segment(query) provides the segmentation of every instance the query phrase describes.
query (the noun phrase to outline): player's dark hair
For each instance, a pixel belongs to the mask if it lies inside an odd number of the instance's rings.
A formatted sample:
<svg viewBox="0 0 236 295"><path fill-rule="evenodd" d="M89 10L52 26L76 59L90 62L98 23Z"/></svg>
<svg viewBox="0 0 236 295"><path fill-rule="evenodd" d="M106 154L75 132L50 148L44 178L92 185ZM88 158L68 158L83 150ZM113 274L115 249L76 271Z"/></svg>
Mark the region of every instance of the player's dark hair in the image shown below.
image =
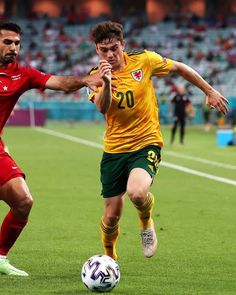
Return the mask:
<svg viewBox="0 0 236 295"><path fill-rule="evenodd" d="M91 37L92 39L95 43L96 44L108 39L109 40L116 39L120 41L124 40L123 39L123 27L121 24L114 22L110 21L106 21L101 23L100 23L93 28L90 33L91 33Z"/></svg>
<svg viewBox="0 0 236 295"><path fill-rule="evenodd" d="M18 24L11 22L0 22L0 31L2 30L6 30L15 32L20 35L22 34L22 32L21 28Z"/></svg>

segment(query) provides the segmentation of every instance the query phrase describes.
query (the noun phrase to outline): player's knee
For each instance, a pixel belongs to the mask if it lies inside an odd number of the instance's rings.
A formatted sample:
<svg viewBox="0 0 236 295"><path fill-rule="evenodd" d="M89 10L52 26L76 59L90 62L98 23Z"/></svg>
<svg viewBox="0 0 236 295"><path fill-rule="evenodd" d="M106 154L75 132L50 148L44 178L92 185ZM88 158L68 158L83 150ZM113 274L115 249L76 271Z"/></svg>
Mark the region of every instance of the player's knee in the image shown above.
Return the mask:
<svg viewBox="0 0 236 295"><path fill-rule="evenodd" d="M114 212L112 213L108 213L104 215L104 223L105 221L106 225L111 226L115 226L117 223L118 225L118 223L120 219L120 215Z"/></svg>
<svg viewBox="0 0 236 295"><path fill-rule="evenodd" d="M32 196L28 193L25 193L25 195L21 197L17 203L12 208L16 215L21 216L28 216L30 212L33 205L33 200Z"/></svg>
<svg viewBox="0 0 236 295"><path fill-rule="evenodd" d="M135 188L127 188L127 193L129 197L132 202L133 203L137 205L142 204L147 195L147 193L146 189L139 187Z"/></svg>

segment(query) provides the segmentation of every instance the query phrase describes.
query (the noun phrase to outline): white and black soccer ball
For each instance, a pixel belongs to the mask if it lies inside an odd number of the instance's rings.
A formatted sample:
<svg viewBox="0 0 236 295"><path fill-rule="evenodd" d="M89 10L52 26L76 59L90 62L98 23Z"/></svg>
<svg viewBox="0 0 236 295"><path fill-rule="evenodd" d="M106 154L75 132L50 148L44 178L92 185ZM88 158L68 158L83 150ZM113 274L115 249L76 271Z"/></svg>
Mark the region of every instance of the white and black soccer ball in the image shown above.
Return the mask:
<svg viewBox="0 0 236 295"><path fill-rule="evenodd" d="M112 290L118 283L120 279L120 271L119 266L115 260L108 256L104 255L94 255L87 260L84 264L81 271L81 277L83 282L88 289L94 292L108 292Z"/></svg>

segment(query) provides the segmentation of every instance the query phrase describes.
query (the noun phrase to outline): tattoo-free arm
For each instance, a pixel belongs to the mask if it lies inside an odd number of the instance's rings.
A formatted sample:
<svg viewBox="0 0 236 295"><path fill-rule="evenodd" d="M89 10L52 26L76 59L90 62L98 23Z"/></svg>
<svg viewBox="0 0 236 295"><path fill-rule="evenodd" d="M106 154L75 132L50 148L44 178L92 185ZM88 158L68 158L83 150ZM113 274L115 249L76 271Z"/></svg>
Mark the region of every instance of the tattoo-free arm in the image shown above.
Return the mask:
<svg viewBox="0 0 236 295"><path fill-rule="evenodd" d="M203 91L206 95L206 103L209 107L214 108L218 111L220 111L225 114L228 112L227 103L228 105L228 100L221 94L202 78L194 69L187 65L183 63L175 61L173 61L174 66L172 71L183 77L183 78Z"/></svg>
<svg viewBox="0 0 236 295"><path fill-rule="evenodd" d="M104 114L107 112L111 104L112 100L111 82L111 81L108 77L106 81L105 80L102 87L100 91L96 94L94 98L94 102L96 105L99 111Z"/></svg>
<svg viewBox="0 0 236 295"><path fill-rule="evenodd" d="M52 75L48 80L45 85L45 88L53 90L59 90L63 91L67 93L73 92L85 86L87 86L93 90L97 90L97 87L102 85L102 81L98 73L92 75L83 77L69 76L60 76Z"/></svg>

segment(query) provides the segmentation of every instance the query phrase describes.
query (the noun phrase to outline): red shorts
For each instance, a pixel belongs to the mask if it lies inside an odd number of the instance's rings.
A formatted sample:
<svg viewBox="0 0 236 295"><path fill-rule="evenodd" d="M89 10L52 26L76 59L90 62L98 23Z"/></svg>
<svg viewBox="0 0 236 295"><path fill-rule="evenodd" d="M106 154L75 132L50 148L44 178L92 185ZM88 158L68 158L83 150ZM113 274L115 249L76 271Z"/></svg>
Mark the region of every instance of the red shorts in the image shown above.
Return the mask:
<svg viewBox="0 0 236 295"><path fill-rule="evenodd" d="M11 179L19 176L25 178L25 174L23 172L17 165L13 159L11 157L4 149L4 144L0 137L0 186L4 184Z"/></svg>

